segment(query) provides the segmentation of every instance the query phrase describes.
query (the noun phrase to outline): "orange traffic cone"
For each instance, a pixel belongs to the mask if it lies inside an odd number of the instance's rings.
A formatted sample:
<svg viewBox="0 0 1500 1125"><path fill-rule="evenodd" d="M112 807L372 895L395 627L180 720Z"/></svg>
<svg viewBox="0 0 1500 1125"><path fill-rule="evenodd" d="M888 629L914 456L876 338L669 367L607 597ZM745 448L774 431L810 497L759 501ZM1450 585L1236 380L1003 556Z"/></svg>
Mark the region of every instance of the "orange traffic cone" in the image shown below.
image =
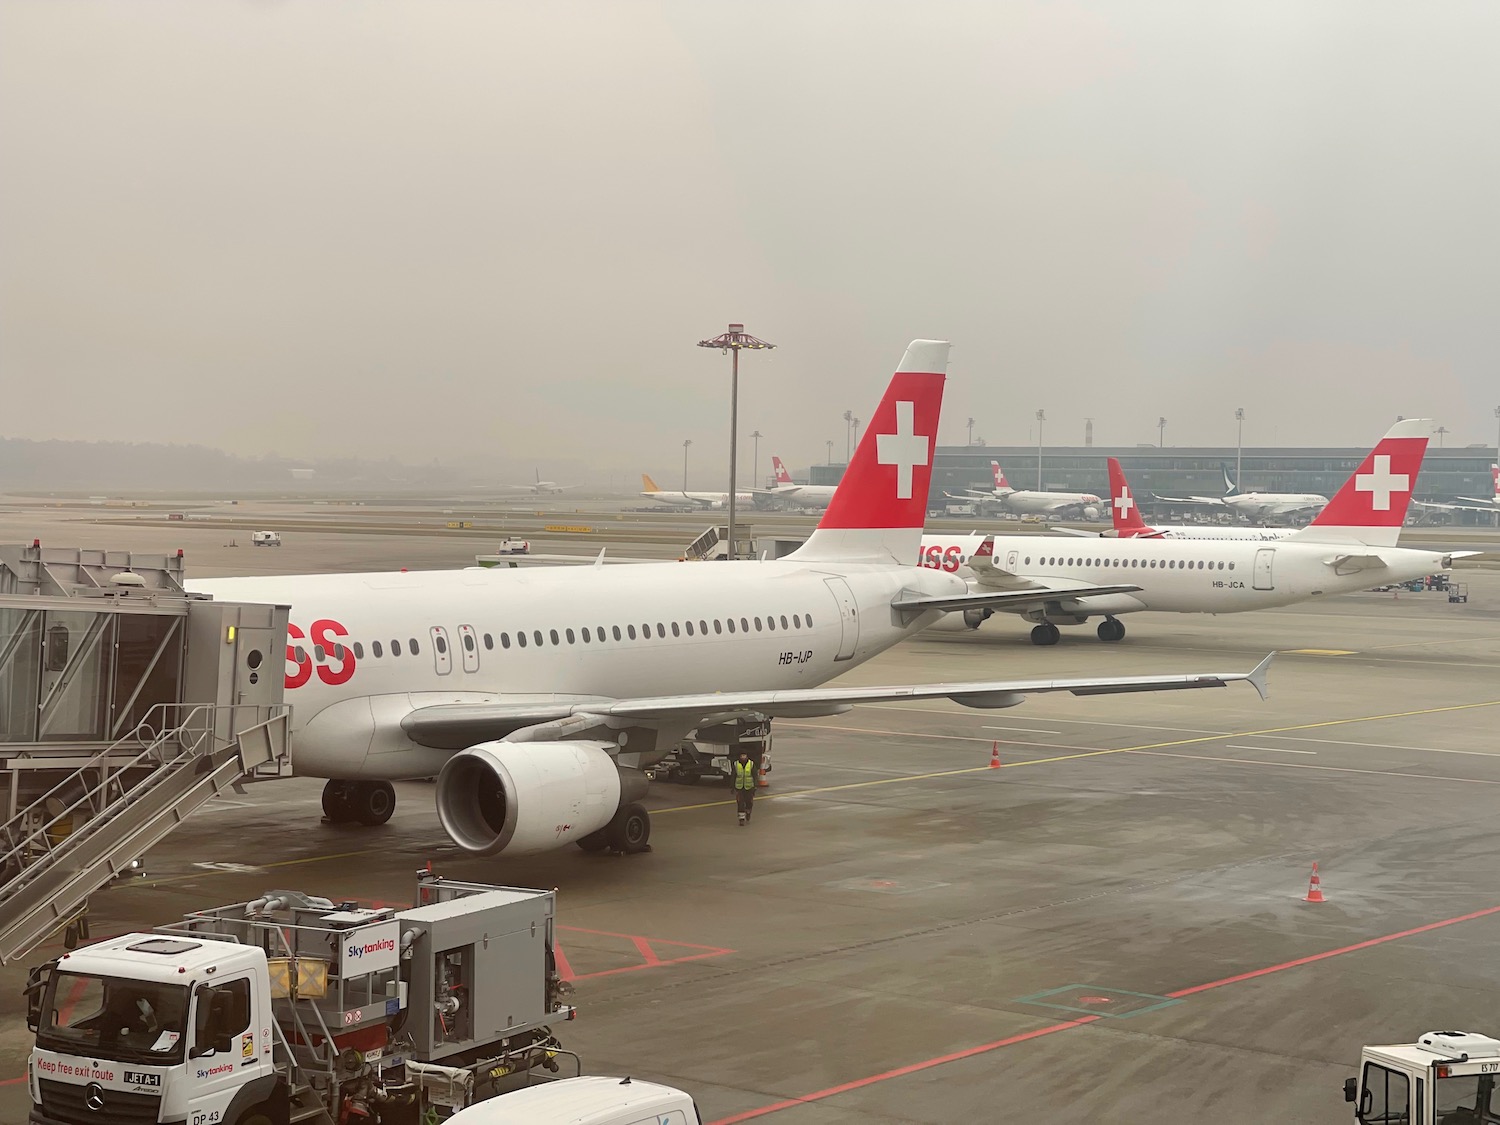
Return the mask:
<svg viewBox="0 0 1500 1125"><path fill-rule="evenodd" d="M1311 903L1321 903L1326 901L1321 889L1321 884L1317 862L1313 862L1308 891L1304 901Z"/></svg>
<svg viewBox="0 0 1500 1125"><path fill-rule="evenodd" d="M766 775L766 771L763 765L758 768L757 779L757 784L759 788L763 788L768 787L768 781Z"/></svg>
<svg viewBox="0 0 1500 1125"><path fill-rule="evenodd" d="M993 769L997 769L1001 768L1001 764L997 741L992 744L992 755L989 764L989 768Z"/></svg>

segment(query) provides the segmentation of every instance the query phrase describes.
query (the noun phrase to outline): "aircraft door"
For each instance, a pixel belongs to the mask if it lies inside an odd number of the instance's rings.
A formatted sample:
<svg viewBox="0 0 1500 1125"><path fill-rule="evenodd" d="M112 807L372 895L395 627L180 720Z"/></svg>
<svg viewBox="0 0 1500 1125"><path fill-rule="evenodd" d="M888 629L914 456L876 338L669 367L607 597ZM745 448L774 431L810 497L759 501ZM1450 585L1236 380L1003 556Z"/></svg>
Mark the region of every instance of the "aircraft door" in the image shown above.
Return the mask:
<svg viewBox="0 0 1500 1125"><path fill-rule="evenodd" d="M478 671L479 665L479 649L477 637L473 626L465 624L458 627L460 650L464 673L474 673Z"/></svg>
<svg viewBox="0 0 1500 1125"><path fill-rule="evenodd" d="M440 675L447 675L451 673L453 666L453 659L446 629L439 626L433 626L430 630L430 635L434 658L436 672Z"/></svg>
<svg viewBox="0 0 1500 1125"><path fill-rule="evenodd" d="M1256 551L1254 563L1253 589L1268 591L1274 589L1272 573L1272 566L1275 552L1274 548L1263 548Z"/></svg>
<svg viewBox="0 0 1500 1125"><path fill-rule="evenodd" d="M1006 569L1012 573L1017 573L1019 554L1018 550L1011 550L1007 553L1006 560Z"/></svg>
<svg viewBox="0 0 1500 1125"><path fill-rule="evenodd" d="M848 660L854 656L859 637L858 606L851 589L843 578L831 577L824 579L838 606L841 629L840 645L835 660Z"/></svg>

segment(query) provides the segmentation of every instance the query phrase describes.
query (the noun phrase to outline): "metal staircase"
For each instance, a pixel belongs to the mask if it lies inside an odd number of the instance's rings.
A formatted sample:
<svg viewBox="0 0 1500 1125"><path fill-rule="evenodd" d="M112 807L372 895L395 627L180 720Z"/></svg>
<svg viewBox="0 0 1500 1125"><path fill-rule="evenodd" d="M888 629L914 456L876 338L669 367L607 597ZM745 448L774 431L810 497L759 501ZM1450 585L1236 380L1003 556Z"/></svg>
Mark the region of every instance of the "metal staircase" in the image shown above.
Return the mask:
<svg viewBox="0 0 1500 1125"><path fill-rule="evenodd" d="M173 703L154 706L131 734L111 745L30 804L0 830L0 965L14 960L81 915L90 895L130 868L131 864L184 820L245 776L278 776L287 758L290 708L284 704L203 704Z"/></svg>

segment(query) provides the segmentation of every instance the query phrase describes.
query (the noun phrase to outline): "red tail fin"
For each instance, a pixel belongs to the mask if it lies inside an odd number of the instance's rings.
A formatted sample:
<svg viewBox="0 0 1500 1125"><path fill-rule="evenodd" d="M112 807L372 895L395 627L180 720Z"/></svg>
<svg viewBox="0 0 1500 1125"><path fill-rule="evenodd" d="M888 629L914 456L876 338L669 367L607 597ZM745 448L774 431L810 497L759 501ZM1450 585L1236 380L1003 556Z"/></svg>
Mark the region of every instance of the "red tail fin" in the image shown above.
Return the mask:
<svg viewBox="0 0 1500 1125"><path fill-rule="evenodd" d="M1110 456L1107 460L1111 499L1113 527L1119 537L1134 537L1149 534L1152 530L1141 518L1135 499L1118 460Z"/></svg>
<svg viewBox="0 0 1500 1125"><path fill-rule="evenodd" d="M790 484L794 483L780 458L773 455L772 461L776 480L778 484Z"/></svg>
<svg viewBox="0 0 1500 1125"><path fill-rule="evenodd" d="M1376 546L1395 546L1406 515L1428 442L1432 422L1427 419L1406 419L1396 423L1311 524L1295 537L1317 540L1354 541Z"/></svg>
<svg viewBox="0 0 1500 1125"><path fill-rule="evenodd" d="M1004 473L997 461L992 461L991 464L994 482L996 489L1004 490L1010 487L1007 482Z"/></svg>
<svg viewBox="0 0 1500 1125"><path fill-rule="evenodd" d="M930 486L933 453L939 421L949 346L947 342L918 340L910 344L875 413L870 418L844 476L811 539L795 556L801 559L889 559L905 565L919 546Z"/></svg>

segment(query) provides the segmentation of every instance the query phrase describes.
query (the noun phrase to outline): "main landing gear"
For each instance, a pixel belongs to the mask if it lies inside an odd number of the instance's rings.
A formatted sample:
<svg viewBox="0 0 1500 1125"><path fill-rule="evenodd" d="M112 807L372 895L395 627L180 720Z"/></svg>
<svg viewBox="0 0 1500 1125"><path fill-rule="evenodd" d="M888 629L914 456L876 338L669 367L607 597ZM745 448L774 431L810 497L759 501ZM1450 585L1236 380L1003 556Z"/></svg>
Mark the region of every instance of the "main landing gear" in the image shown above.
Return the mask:
<svg viewBox="0 0 1500 1125"><path fill-rule="evenodd" d="M638 803L628 803L620 808L606 827L576 840L578 847L587 852L599 852L607 850L622 854L636 854L650 851L651 822L647 810Z"/></svg>
<svg viewBox="0 0 1500 1125"><path fill-rule="evenodd" d="M1060 632L1057 626L1048 622L1044 622L1035 626L1030 633L1032 644L1040 646L1056 645L1060 638Z"/></svg>
<svg viewBox="0 0 1500 1125"><path fill-rule="evenodd" d="M394 812L396 801L393 785L387 781L363 781L331 780L326 783L322 797L322 806L326 819L333 824L358 823L368 826L374 826L386 823Z"/></svg>
<svg viewBox="0 0 1500 1125"><path fill-rule="evenodd" d="M1125 636L1126 630L1124 623L1112 617L1107 617L1097 625L1097 634L1100 640L1106 642L1118 642Z"/></svg>

